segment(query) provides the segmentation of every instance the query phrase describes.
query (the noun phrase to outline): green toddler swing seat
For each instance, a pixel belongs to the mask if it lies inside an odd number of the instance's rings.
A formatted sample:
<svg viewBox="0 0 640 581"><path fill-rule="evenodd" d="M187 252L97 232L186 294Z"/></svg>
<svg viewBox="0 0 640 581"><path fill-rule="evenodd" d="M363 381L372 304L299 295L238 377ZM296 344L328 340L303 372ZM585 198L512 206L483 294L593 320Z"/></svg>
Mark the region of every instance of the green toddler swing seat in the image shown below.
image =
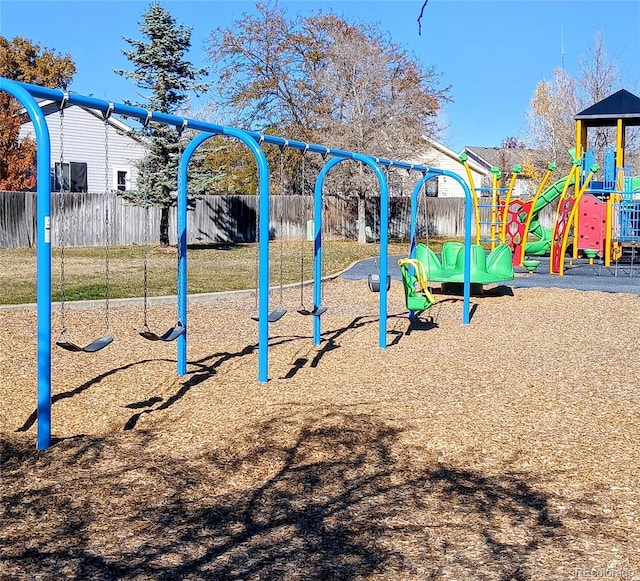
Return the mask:
<svg viewBox="0 0 640 581"><path fill-rule="evenodd" d="M423 264L416 259L407 258L403 258L397 261L401 271L407 310L414 312L421 312L427 310L436 302L428 287L428 283L425 269Z"/></svg>

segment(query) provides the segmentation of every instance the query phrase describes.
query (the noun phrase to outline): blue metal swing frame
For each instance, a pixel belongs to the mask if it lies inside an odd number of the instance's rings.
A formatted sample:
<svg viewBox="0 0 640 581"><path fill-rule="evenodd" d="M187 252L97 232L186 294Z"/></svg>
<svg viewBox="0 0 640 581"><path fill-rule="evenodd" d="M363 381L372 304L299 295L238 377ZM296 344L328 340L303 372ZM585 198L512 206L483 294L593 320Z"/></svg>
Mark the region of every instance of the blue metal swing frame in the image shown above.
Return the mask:
<svg viewBox="0 0 640 581"><path fill-rule="evenodd" d="M163 113L151 112L141 108L14 81L0 77L0 90L8 93L21 103L33 124L37 145L37 200L36 204L37 248L37 449L46 450L51 444L51 187L49 179L51 156L50 139L47 122L35 99L47 99L125 116L147 123L151 121L199 131L184 150L179 163L177 209L178 285L178 319L185 328L177 337L177 376L186 375L188 330L187 319L187 173L189 162L197 147L212 136L223 135L237 139L247 146L256 160L258 169L259 239L258 291L259 309L258 338L258 383L268 382L269 302L269 165L260 144L264 143L319 154L328 159L316 180L314 191L314 281L313 342L317 345L321 340L321 315L325 307L321 306L322 258L322 191L325 179L331 168L348 159L364 164L371 169L379 182L381 199L380 210L380 261L379 268L381 280L386 280L388 273L388 230L389 196L387 180L380 166L401 168L422 173L423 177L412 197L412 230L415 235L417 189L425 181L439 175L451 177L461 184L466 198L465 225L465 270L463 324L469 323L471 221L472 197L468 187L461 177L452 172L322 146L200 121ZM379 348L387 348L387 286L381 285L379 296Z"/></svg>

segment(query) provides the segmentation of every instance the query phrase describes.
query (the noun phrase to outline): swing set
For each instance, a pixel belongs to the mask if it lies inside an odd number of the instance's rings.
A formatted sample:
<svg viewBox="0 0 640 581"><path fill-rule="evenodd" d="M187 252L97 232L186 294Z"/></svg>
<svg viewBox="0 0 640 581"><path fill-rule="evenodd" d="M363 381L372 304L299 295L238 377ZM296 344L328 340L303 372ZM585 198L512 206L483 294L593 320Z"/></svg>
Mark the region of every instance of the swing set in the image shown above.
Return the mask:
<svg viewBox="0 0 640 581"><path fill-rule="evenodd" d="M143 122L154 122L193 130L197 133L186 145L179 162L177 207L178 287L178 323L172 332L150 336L150 340L177 340L177 376L186 375L187 333L181 327L187 328L187 266L186 262L187 170L189 162L196 149L212 136L221 135L239 140L250 150L256 160L258 171L258 383L268 382L269 318L269 272L270 258L269 237L270 227L269 164L260 142L322 155L326 161L315 179L313 214L314 233L313 294L313 308L307 309L302 295L300 311L313 316L313 343L318 346L321 342L322 286L322 251L323 186L327 174L338 164L350 160L363 164L372 171L380 186L380 248L379 271L381 280L386 280L388 273L388 238L389 210L388 187L382 167L394 166L423 173L425 180L441 174L460 182L467 199L467 211L472 207L471 193L462 178L453 172L410 164L283 138L166 114L76 94L69 95L58 90L14 81L0 77L0 90L8 93L19 101L32 123L37 147L36 153L37 307L37 448L43 451L51 445L51 186L49 175L51 164L50 136L46 118L37 100L50 100L56 103L65 102L101 112L105 115L116 114ZM471 216L470 210L465 215L467 226L465 230L465 252L467 276L464 284L463 325L470 321L470 283L468 278ZM381 349L387 348L387 288L383 284L379 293L379 321L378 344ZM93 342L98 349L105 348L106 340ZM107 314L109 292L107 288L105 305ZM78 349L90 352L90 344ZM104 337L112 337L107 327ZM107 257L106 280L109 276Z"/></svg>

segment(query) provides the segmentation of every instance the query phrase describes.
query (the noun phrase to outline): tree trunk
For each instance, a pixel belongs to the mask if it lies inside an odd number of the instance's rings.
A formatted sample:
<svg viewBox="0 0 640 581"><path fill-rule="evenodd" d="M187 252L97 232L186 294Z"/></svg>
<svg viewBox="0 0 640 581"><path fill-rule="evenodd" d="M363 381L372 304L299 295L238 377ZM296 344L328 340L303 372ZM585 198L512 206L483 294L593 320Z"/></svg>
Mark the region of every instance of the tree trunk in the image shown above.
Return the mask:
<svg viewBox="0 0 640 581"><path fill-rule="evenodd" d="M165 204L162 208L160 223L160 246L164 248L168 247L170 243L169 234L169 217L170 207Z"/></svg>
<svg viewBox="0 0 640 581"><path fill-rule="evenodd" d="M366 230L365 232L366 224L366 198L364 192L359 192L358 195L358 244L366 244Z"/></svg>

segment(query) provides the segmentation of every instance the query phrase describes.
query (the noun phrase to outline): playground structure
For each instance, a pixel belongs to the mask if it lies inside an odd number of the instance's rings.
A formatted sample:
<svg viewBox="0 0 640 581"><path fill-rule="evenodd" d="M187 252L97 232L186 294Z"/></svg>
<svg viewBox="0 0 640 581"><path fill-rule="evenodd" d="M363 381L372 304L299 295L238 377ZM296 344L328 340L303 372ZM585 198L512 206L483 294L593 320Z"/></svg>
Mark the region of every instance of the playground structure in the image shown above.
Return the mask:
<svg viewBox="0 0 640 581"><path fill-rule="evenodd" d="M438 176L449 176L461 185L467 201L465 215L465 242L463 254L464 282L463 325L470 322L471 193L463 179L457 173L327 147L151 111L127 105L0 78L0 88L18 100L33 123L37 146L36 162L37 176L36 224L37 234L37 370L37 449L47 449L51 443L51 192L50 174L51 160L50 137L46 119L39 107L36 99L52 100L63 109L66 104L74 104L100 112L105 119L115 114L136 120L143 124L162 123L181 130L190 129L198 132L184 149L179 161L177 203L177 238L178 258L177 277L178 299L178 324L164 336L153 334L152 340L175 340L177 347L177 376L186 375L188 326L187 321L187 269L186 236L188 164L196 149L212 136L221 135L238 139L250 149L257 163L258 179L258 287L256 292L258 304L258 383L268 382L270 265L269 246L269 164L261 145L265 143L302 152L319 154L328 159L318 174L314 189L314 253L313 308L309 310L313 317L313 341L316 346L321 342L322 288L322 194L325 177L333 167L347 160L352 160L368 166L377 179L380 187L380 249L379 272L380 280L386 280L388 275L388 187L383 167L396 167L423 174L416 187L416 193L426 181ZM378 342L381 350L387 347L387 286L382 284L379 290L379 323ZM100 349L112 341L100 340ZM89 346L77 350L91 351Z"/></svg>
<svg viewBox="0 0 640 581"><path fill-rule="evenodd" d="M490 243L493 250L498 244L506 244L513 252L513 266L524 266L527 255L550 255L550 274L563 275L567 250L573 233L572 258L576 259L581 253L591 261L599 255L607 267L621 257L624 244L632 246L632 254L640 240L640 176L633 176L633 167L624 163L625 131L627 127L640 125L640 99L627 91L621 90L576 115L576 147L569 151L573 161L570 172L547 187L551 174L556 168L556 163L549 163L532 200L512 199L513 184L521 170L520 166L514 166L508 188L500 188L501 175L499 168L492 168L492 188L475 188L465 153L459 159L466 171L472 190L475 215L475 242ZM616 127L616 148L605 148L602 164L604 169L601 181L595 179L601 169L592 150L586 150L589 128ZM552 229L540 224L539 214L546 206L557 203ZM480 195L491 193L491 202L487 206L479 203ZM482 208L490 209L490 220L482 221L480 217ZM489 229L489 237L481 238L481 232Z"/></svg>
<svg viewBox="0 0 640 581"><path fill-rule="evenodd" d="M574 228L574 240L572 257L577 258L580 250L591 260L599 254L607 267L622 256L623 245L630 245L633 252L640 241L640 176L633 176L633 166L625 164L626 128L640 125L640 98L623 89L578 113L575 117L576 125L576 156L583 156L587 164L593 162L594 154L586 149L590 130L608 127L615 128L615 148L606 148L604 154L604 170L602 180L592 182L589 187L583 187L574 211L568 218ZM551 267L551 272L563 273L564 261L558 260Z"/></svg>

